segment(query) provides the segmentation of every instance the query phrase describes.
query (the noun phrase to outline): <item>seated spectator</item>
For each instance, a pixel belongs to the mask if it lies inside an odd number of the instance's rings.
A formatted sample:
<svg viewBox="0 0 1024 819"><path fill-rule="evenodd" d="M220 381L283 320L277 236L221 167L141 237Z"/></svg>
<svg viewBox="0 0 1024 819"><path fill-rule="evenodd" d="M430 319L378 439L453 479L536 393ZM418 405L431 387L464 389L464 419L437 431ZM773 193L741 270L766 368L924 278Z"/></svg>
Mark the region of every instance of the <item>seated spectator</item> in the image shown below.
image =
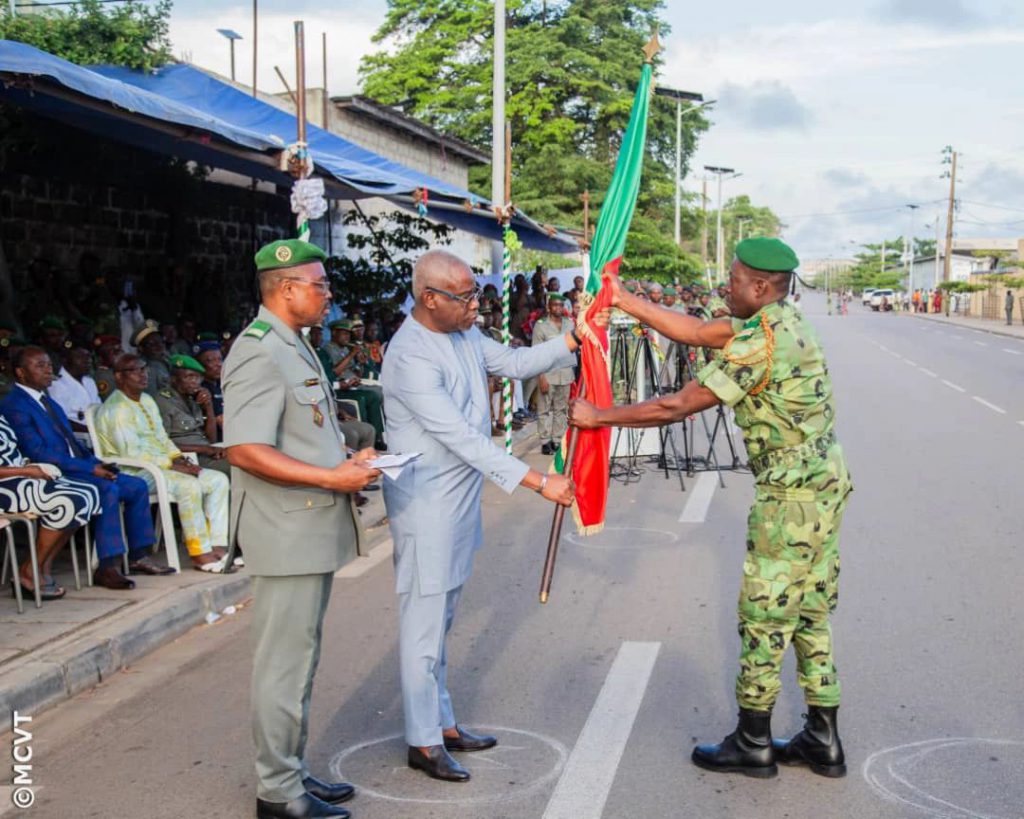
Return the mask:
<svg viewBox="0 0 1024 819"><path fill-rule="evenodd" d="M190 356L174 355L171 359L171 388L159 393L156 399L164 428L173 444L182 452L196 453L200 468L217 470L230 479L230 466L225 457L226 449L214 445L217 438L218 425L214 412L212 394L200 385L205 372L202 364Z"/></svg>
<svg viewBox="0 0 1024 819"><path fill-rule="evenodd" d="M96 383L89 373L92 365L92 355L87 349L80 347L73 347L66 352L63 365L48 391L50 396L62 409L71 422L72 428L75 432L86 433L85 410L92 405L99 404L100 400Z"/></svg>
<svg viewBox="0 0 1024 819"><path fill-rule="evenodd" d="M382 387L374 385L362 385L361 372L362 363L360 359L366 360L366 355L353 342L353 329L355 322L350 319L341 319L330 323L331 341L324 347L331 358L332 366L329 374L338 380L338 390L341 397L353 399L359 404L361 417L373 425L377 436L378 448L383 448L383 415L382 408L383 400Z"/></svg>
<svg viewBox="0 0 1024 819"><path fill-rule="evenodd" d="M173 344L168 344L167 349L170 354L176 354L193 355L195 351L195 346L198 341L196 324L194 320L188 317L180 317L177 329L175 334L176 338Z"/></svg>
<svg viewBox="0 0 1024 819"><path fill-rule="evenodd" d="M32 464L20 452L16 435L5 419L0 415L0 513L31 513L39 516L39 530L37 540L37 554L41 571L40 599L54 600L65 596L65 590L56 584L52 576L52 563L55 556L77 530L101 510L99 492L87 483L63 478L59 469L49 464ZM20 583L24 596L34 595L31 562L27 561L20 566L11 583Z"/></svg>
<svg viewBox="0 0 1024 819"><path fill-rule="evenodd" d="M145 460L161 469L167 481L170 494L177 504L186 547L195 568L202 571L223 571L227 542L229 481L222 473L200 467L189 461L167 436L156 403L146 391L148 376L146 364L138 355L126 354L116 361L115 370L117 389L96 414L96 428L103 450L120 456ZM153 489L151 475L141 470L137 474Z"/></svg>
<svg viewBox="0 0 1024 819"><path fill-rule="evenodd" d="M223 397L221 385L221 374L223 362L223 356L219 342L213 341L203 341L198 343L198 352L194 358L203 366L203 377L200 386L211 394L213 411L216 420L217 434L214 440L218 442L222 440L223 434Z"/></svg>
<svg viewBox="0 0 1024 819"><path fill-rule="evenodd" d="M150 515L149 492L144 481L109 468L80 444L73 434L70 424L60 407L46 392L53 381L53 371L47 353L39 347L28 346L19 351L13 362L17 386L0 406L0 410L17 436L20 451L33 462L54 464L66 477L92 485L100 495L100 512L96 522L95 538L99 567L94 574L94 583L112 589L131 589L136 584L120 572L119 565L127 546L130 571L155 575L174 573L172 569L155 564L146 556L156 540ZM124 503L124 524L122 529L121 503Z"/></svg>
<svg viewBox="0 0 1024 819"><path fill-rule="evenodd" d="M331 374L333 369L333 364L330 354L323 348L323 328L321 324L310 326L308 339L321 364L325 374Z"/></svg>
<svg viewBox="0 0 1024 819"><path fill-rule="evenodd" d="M39 338L40 346L46 351L50 358L52 367L55 373L60 368L64 354L66 350L65 344L67 333L65 322L60 317L53 315L46 315L39 321Z"/></svg>
<svg viewBox="0 0 1024 819"><path fill-rule="evenodd" d="M120 336L104 334L97 336L94 340L94 346L96 350L97 364L94 375L94 379L99 397L102 401L116 389L116 383L114 377L114 361L123 354Z"/></svg>
<svg viewBox="0 0 1024 819"><path fill-rule="evenodd" d="M169 358L162 337L159 333L157 323L151 320L136 328L130 339L130 345L138 350L142 357L148 370L148 379L146 391L153 397L161 391L167 389L170 383L170 373Z"/></svg>

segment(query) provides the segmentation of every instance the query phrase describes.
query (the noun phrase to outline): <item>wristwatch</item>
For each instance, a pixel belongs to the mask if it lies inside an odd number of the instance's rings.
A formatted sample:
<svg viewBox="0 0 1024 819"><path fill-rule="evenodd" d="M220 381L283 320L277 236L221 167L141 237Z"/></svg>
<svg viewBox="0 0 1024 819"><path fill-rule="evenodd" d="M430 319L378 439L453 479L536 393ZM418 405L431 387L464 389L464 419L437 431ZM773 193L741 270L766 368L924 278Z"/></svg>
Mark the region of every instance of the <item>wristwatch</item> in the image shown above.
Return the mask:
<svg viewBox="0 0 1024 819"><path fill-rule="evenodd" d="M544 473L542 476L541 482L539 487L534 490L537 494L542 494L547 485L548 479L548 474Z"/></svg>
<svg viewBox="0 0 1024 819"><path fill-rule="evenodd" d="M579 348L582 348L583 344L582 340L580 338L577 334L575 328L569 332L571 336Z"/></svg>

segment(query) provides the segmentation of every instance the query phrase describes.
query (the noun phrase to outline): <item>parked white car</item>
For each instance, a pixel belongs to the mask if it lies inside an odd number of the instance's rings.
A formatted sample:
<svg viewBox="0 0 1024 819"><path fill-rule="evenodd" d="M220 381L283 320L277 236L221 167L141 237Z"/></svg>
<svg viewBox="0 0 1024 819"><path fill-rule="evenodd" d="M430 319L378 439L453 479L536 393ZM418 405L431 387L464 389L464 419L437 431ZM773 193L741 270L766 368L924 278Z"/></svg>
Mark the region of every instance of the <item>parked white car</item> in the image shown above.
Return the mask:
<svg viewBox="0 0 1024 819"><path fill-rule="evenodd" d="M864 288L862 292L862 304L866 306L870 304L872 294L875 292L876 288Z"/></svg>
<svg viewBox="0 0 1024 819"><path fill-rule="evenodd" d="M873 311L880 311L882 308L883 298L885 301L885 310L890 311L894 309L894 291L891 289L877 289L871 294L870 305Z"/></svg>

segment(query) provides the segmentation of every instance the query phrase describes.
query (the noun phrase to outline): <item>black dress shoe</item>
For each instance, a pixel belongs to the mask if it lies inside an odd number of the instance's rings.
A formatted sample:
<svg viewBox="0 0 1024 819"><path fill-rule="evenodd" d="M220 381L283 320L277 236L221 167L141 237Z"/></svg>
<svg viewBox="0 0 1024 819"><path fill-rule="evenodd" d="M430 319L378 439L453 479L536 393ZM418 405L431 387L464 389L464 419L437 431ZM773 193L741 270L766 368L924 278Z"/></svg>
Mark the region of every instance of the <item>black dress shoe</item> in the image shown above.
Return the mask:
<svg viewBox="0 0 1024 819"><path fill-rule="evenodd" d="M735 731L726 737L717 745L699 745L694 748L691 758L695 765L709 771L738 773L757 778L771 778L778 774L770 727L771 713L740 709L738 725Z"/></svg>
<svg viewBox="0 0 1024 819"><path fill-rule="evenodd" d="M553 454L549 443L545 442L541 447L541 451L543 455L548 455Z"/></svg>
<svg viewBox="0 0 1024 819"><path fill-rule="evenodd" d="M336 804L347 801L353 797L356 789L349 783L327 783L309 775L302 782L307 793L327 803Z"/></svg>
<svg viewBox="0 0 1024 819"><path fill-rule="evenodd" d="M470 780L470 773L450 756L443 745L429 746L429 752L425 754L415 747L410 746L408 750L408 767L415 769L422 770L429 776L436 779L453 782L464 782Z"/></svg>
<svg viewBox="0 0 1024 819"><path fill-rule="evenodd" d="M174 574L175 570L171 567L167 566L161 566L155 563L148 557L145 557L129 563L129 569L132 574L144 574L154 576L160 576Z"/></svg>
<svg viewBox="0 0 1024 819"><path fill-rule="evenodd" d="M304 794L286 803L273 802L257 799L257 819L323 819L329 817L334 817L338 819L348 819L351 815L349 811L344 808L331 805L305 792Z"/></svg>
<svg viewBox="0 0 1024 819"><path fill-rule="evenodd" d="M489 735L475 735L456 725L459 736L455 738L444 736L444 748L449 751L468 752L485 750L495 746L498 741L496 737Z"/></svg>

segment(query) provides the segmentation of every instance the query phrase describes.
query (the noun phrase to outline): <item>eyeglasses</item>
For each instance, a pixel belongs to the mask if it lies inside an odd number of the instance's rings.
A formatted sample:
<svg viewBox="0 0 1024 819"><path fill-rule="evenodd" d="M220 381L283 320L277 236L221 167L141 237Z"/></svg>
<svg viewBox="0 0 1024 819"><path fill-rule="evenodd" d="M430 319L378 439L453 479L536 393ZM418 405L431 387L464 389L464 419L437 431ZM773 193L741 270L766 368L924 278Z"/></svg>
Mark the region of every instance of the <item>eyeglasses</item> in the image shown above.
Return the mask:
<svg viewBox="0 0 1024 819"><path fill-rule="evenodd" d="M295 281L309 285L317 289L323 294L329 294L331 291L331 287L329 282L325 280L315 281L299 277L277 276L279 280Z"/></svg>
<svg viewBox="0 0 1024 819"><path fill-rule="evenodd" d="M471 303L478 300L482 292L481 288L477 286L467 294L457 295L445 290L435 287L427 286L425 289L431 292L442 295L453 301L460 302L464 308L468 308Z"/></svg>

